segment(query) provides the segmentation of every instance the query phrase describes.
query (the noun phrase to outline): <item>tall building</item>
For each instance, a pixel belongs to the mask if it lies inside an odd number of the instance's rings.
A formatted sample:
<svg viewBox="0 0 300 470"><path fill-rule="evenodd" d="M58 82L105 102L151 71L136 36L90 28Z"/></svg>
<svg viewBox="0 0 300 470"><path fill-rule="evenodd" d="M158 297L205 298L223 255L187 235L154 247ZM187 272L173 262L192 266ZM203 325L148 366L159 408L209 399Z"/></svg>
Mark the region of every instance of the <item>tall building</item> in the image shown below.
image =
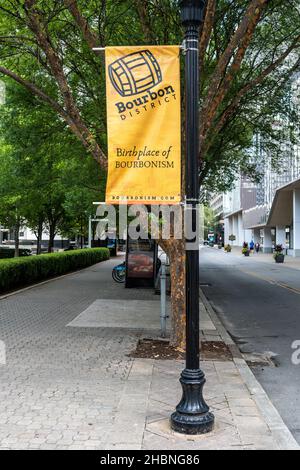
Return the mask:
<svg viewBox="0 0 300 470"><path fill-rule="evenodd" d="M258 173L261 174L261 182L254 184L242 176L238 177L235 188L226 196L226 200L231 202L228 210L224 208L225 242L240 246L244 243L252 240L261 244L265 252L271 252L273 245L277 243L285 246L290 254L300 257L300 135L299 131L297 144L290 141L290 122L279 118L274 124L275 128L285 133L286 138L282 144L282 159L274 165L272 154L265 151L261 135L256 135L253 144L253 161L256 165ZM291 87L290 105L299 109L300 99L300 71L294 77Z"/></svg>
<svg viewBox="0 0 300 470"><path fill-rule="evenodd" d="M224 218L228 211L231 206L231 201L230 199L231 197L229 193L217 193L213 195L212 194L209 205L213 210L215 214L217 220L222 221L224 222Z"/></svg>

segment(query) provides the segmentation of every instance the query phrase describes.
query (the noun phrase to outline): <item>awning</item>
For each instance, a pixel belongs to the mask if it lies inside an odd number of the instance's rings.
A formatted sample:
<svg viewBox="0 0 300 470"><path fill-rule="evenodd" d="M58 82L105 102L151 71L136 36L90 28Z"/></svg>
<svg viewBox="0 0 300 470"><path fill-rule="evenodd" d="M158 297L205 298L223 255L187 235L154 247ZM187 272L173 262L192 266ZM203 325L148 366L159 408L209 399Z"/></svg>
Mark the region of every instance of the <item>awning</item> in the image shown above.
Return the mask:
<svg viewBox="0 0 300 470"><path fill-rule="evenodd" d="M293 220L293 191L296 189L300 189L300 177L292 182L281 187L277 190L275 195L269 216L268 223L269 226L276 226L280 225L282 226L287 225L291 225Z"/></svg>
<svg viewBox="0 0 300 470"><path fill-rule="evenodd" d="M266 224L257 224L259 225L255 225L247 227L247 229L251 230L258 229L263 229L268 227L268 225Z"/></svg>
<svg viewBox="0 0 300 470"><path fill-rule="evenodd" d="M225 218L229 218L231 217L239 214L243 212L243 209L240 209L238 210L224 216L226 217L223 218L227 219Z"/></svg>

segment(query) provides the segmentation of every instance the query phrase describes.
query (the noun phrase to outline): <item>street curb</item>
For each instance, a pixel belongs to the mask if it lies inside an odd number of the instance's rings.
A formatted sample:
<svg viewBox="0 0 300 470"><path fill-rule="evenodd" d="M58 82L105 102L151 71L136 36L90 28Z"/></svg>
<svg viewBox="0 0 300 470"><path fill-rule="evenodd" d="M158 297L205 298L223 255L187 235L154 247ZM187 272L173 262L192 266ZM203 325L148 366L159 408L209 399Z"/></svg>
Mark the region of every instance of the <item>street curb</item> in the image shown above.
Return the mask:
<svg viewBox="0 0 300 470"><path fill-rule="evenodd" d="M280 450L300 450L300 446L292 435L290 431L283 421L279 413L273 404L265 391L256 378L243 357L239 349L230 336L213 308L201 289L200 290L200 297L221 338L231 351L233 356L233 360L252 397L271 432Z"/></svg>

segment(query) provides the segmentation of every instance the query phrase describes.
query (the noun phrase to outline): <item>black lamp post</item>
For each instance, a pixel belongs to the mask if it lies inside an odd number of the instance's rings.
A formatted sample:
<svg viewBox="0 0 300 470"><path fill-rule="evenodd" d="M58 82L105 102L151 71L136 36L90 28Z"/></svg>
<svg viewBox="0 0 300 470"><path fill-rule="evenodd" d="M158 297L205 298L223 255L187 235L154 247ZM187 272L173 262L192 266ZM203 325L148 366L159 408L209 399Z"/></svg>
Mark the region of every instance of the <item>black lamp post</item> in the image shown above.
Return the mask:
<svg viewBox="0 0 300 470"><path fill-rule="evenodd" d="M204 400L202 393L206 378L200 368L200 341L199 318L199 245L198 240L194 240L196 246L191 250L187 245L186 256L186 367L182 373L180 380L183 390L182 398L171 418L171 425L173 430L186 434L202 434L210 432L214 425L214 417ZM181 0L180 3L182 23L185 28L186 66L185 78L186 96L186 198L187 210L192 211L191 218L194 232L198 232L197 228L197 214L199 199L199 108L199 32L206 0Z"/></svg>

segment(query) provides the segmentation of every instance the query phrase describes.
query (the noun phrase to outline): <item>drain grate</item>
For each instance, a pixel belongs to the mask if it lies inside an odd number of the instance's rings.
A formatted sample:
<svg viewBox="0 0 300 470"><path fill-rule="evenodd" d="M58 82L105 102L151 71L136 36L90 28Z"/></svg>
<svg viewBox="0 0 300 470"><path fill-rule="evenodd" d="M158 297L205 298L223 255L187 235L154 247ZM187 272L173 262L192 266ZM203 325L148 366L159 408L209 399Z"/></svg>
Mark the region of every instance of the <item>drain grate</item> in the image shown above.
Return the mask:
<svg viewBox="0 0 300 470"><path fill-rule="evenodd" d="M245 360L250 367L279 367L279 362L277 359L277 355L271 352L267 352L263 353L242 353L243 356Z"/></svg>

